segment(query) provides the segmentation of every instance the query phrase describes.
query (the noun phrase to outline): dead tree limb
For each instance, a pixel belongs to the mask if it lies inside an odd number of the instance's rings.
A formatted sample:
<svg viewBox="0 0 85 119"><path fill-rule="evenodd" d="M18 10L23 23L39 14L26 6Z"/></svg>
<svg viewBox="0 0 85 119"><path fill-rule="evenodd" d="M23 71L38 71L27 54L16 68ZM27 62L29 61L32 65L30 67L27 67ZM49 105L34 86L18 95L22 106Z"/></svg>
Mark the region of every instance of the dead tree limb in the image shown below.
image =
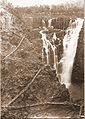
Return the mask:
<svg viewBox="0 0 85 119"><path fill-rule="evenodd" d="M15 52L20 46L24 39L28 39L24 36L23 37L13 31L9 30L11 32L16 35L20 38L21 38L21 40L19 44L18 45L15 50L14 50L9 54L6 56L4 56L6 57L1 60L4 60ZM31 43L32 43L30 40L28 41Z"/></svg>
<svg viewBox="0 0 85 119"><path fill-rule="evenodd" d="M5 57L3 60L4 60L14 53L20 46L24 39L25 39L25 35L21 40L17 47L14 49L16 50L14 50L9 54L6 56Z"/></svg>
<svg viewBox="0 0 85 119"><path fill-rule="evenodd" d="M33 83L35 79L39 74L45 67L44 65L42 68L38 70L38 71L29 84L21 91L20 92L20 93L15 96L5 107L7 107L11 104L22 94L27 90L29 86Z"/></svg>
<svg viewBox="0 0 85 119"><path fill-rule="evenodd" d="M82 114L82 110L83 106L81 104L79 114L79 118L80 118Z"/></svg>
<svg viewBox="0 0 85 119"><path fill-rule="evenodd" d="M2 106L2 108L5 108L10 109L8 110L14 109L15 110L28 107L33 107L47 105L58 105L69 106L73 107L74 106L79 107L81 106L73 103L67 102L42 102L40 103L32 104L30 105L28 104L24 106L9 106L8 104L7 108L6 106ZM11 101L12 102L15 100ZM12 103L8 103L10 104Z"/></svg>

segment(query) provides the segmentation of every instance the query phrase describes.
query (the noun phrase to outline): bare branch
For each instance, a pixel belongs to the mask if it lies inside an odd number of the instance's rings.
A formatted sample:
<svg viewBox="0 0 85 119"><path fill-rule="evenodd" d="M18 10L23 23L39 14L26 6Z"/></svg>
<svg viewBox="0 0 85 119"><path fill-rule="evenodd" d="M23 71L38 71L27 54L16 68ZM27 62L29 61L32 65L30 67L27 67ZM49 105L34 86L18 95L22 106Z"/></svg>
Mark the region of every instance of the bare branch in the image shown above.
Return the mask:
<svg viewBox="0 0 85 119"><path fill-rule="evenodd" d="M82 113L82 111L83 105L80 106L79 117L81 117Z"/></svg>
<svg viewBox="0 0 85 119"><path fill-rule="evenodd" d="M26 39L26 37L24 35L23 37L11 30L8 30L11 32L20 38L21 38L21 40L19 44L18 45L15 50L14 50L3 59L1 60L4 60L14 53L20 46L24 39ZM28 41L31 43L32 43L30 40Z"/></svg>
<svg viewBox="0 0 85 119"><path fill-rule="evenodd" d="M15 50L14 50L3 59L4 60L14 53L20 46L23 41L25 38L26 37L23 37L18 45Z"/></svg>
<svg viewBox="0 0 85 119"><path fill-rule="evenodd" d="M35 79L39 74L45 67L44 65L42 68L40 68L31 81L21 92L20 90L20 93L15 96L5 107L7 107L11 104L22 94L27 90L29 86L33 83Z"/></svg>
<svg viewBox="0 0 85 119"><path fill-rule="evenodd" d="M79 107L81 106L73 103L67 102L40 102L42 103L38 103L29 105L30 104L23 106L11 106L5 107L7 106L2 106L2 108L6 108L10 110L12 109L16 110L21 108L32 107L40 106L45 105L58 105L69 106L74 107L72 106Z"/></svg>

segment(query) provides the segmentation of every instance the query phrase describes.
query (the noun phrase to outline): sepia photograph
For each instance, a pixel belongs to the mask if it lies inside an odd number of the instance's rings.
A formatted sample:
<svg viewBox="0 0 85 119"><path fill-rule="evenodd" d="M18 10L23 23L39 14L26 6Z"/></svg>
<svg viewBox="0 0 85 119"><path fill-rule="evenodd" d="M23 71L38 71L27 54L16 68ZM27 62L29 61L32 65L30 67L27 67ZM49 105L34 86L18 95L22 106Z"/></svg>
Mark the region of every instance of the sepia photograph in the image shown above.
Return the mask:
<svg viewBox="0 0 85 119"><path fill-rule="evenodd" d="M47 119L84 119L84 0L0 0L0 54L1 68L1 72L0 77L1 75L0 86L1 90L0 95L1 93L1 119L38 119L38 118L42 119L46 118Z"/></svg>

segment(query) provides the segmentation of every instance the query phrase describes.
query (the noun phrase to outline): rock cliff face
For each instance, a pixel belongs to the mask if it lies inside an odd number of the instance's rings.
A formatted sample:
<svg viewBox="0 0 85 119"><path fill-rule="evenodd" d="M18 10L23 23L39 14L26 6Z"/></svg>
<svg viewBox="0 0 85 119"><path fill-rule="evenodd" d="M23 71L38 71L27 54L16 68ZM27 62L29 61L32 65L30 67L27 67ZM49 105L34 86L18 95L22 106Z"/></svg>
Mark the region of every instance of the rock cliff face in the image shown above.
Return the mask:
<svg viewBox="0 0 85 119"><path fill-rule="evenodd" d="M71 81L75 83L81 83L79 82L84 81L84 24L79 35L78 46L77 45L77 50L76 54L73 68L72 73L72 80Z"/></svg>
<svg viewBox="0 0 85 119"><path fill-rule="evenodd" d="M68 28L70 19L69 18L59 17L57 19L53 19L52 21L52 25L56 30L56 28L59 29L63 29L64 30Z"/></svg>

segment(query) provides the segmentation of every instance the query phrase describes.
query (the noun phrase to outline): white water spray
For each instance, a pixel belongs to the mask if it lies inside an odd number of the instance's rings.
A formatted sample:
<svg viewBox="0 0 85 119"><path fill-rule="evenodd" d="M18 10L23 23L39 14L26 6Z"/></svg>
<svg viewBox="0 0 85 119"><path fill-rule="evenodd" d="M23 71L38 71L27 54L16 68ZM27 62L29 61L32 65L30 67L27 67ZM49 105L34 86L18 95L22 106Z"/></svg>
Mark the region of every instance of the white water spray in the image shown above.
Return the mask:
<svg viewBox="0 0 85 119"><path fill-rule="evenodd" d="M46 33L43 33L43 29L42 31L40 31L41 36L42 35L43 46L42 51L42 60L45 56L44 55L46 52L47 64L48 66L49 64L49 45L46 35Z"/></svg>
<svg viewBox="0 0 85 119"><path fill-rule="evenodd" d="M51 42L47 39L46 35L47 34L42 32L45 30L41 30L43 31L40 31L40 33L42 36L43 45L42 54L42 60L44 56L44 52L43 49L45 49L46 56L47 60L46 58L47 62L47 65L51 65L49 63L49 54L50 56L49 51L50 49L49 48L51 48L53 52L54 62L53 60L54 64L53 66L56 71L57 71L58 57L57 59L56 52L56 47L54 41L57 40L56 34L54 33L52 40L53 44L51 44ZM51 47L49 47L49 46L50 46Z"/></svg>
<svg viewBox="0 0 85 119"><path fill-rule="evenodd" d="M49 19L48 22L48 27L52 27L51 26L52 19Z"/></svg>
<svg viewBox="0 0 85 119"><path fill-rule="evenodd" d="M53 60L54 64L53 66L56 71L56 74L59 75L60 75L61 80L61 84L65 84L66 85L66 89L67 87L68 89L71 84L71 77L72 71L74 60L76 53L76 51L78 43L79 34L81 30L83 23L83 19L77 18L73 23L71 22L66 34L64 37L63 42L63 58L59 61L61 62L58 62L58 58L56 54L56 50L57 44L56 46L54 42L57 40L59 40L59 42L58 47L60 43L61 45L60 40L60 39L56 37L56 33L54 31L53 37L51 41L52 41L52 43L48 40L46 36L47 36L47 34L42 32L48 29L46 27L45 29L40 31L40 33L42 36L43 43L43 47L45 50L46 55L47 65L51 65L49 63L49 45L53 52L54 62ZM58 74L58 64L62 64L62 72ZM49 26L51 26L51 23L52 19L50 19L49 22ZM42 56L44 56L43 51L42 49Z"/></svg>
<svg viewBox="0 0 85 119"><path fill-rule="evenodd" d="M74 60L76 53L77 46L78 42L79 34L81 30L83 23L83 19L78 18L75 20L76 21L72 23L71 28L68 28L67 31L66 35L64 36L63 43L63 56L62 69L61 80L61 84L65 84L66 85L66 89L67 87L68 89L71 84L71 79L72 69L74 61Z"/></svg>
<svg viewBox="0 0 85 119"><path fill-rule="evenodd" d="M46 28L46 24L44 20L42 18L42 24L44 30Z"/></svg>

